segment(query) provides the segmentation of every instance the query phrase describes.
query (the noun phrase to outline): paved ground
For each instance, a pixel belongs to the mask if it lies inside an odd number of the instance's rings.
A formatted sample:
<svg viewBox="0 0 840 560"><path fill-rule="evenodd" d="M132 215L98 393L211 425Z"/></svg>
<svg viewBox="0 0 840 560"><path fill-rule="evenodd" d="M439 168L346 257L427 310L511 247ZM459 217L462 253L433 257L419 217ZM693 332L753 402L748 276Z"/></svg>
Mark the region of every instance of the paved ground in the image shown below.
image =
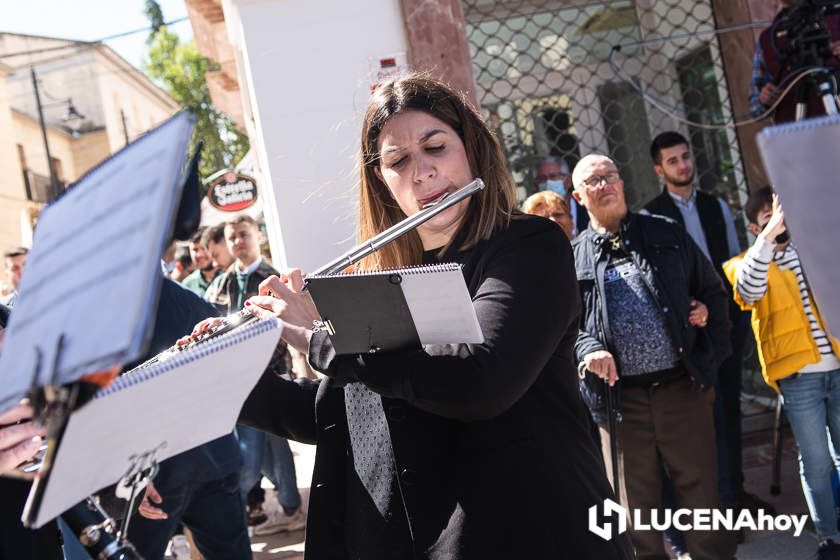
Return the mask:
<svg viewBox="0 0 840 560"><path fill-rule="evenodd" d="M781 475L781 493L777 496L770 495L770 485L772 473L772 456L771 433L766 431L749 436L745 439L744 460L746 484L747 491L759 496L772 504L779 514L807 514L807 507L803 496L798 473L797 455L794 441L789 431L784 434L783 456ZM738 560L806 560L815 558L817 541L810 519L801 537L794 537L792 532L751 532L746 535L746 541L738 549Z"/></svg>
<svg viewBox="0 0 840 560"><path fill-rule="evenodd" d="M252 549L254 553L253 560L303 560L305 530L288 533L284 533L263 537L252 537ZM294 455L299 489L304 506L308 503L309 489L314 461L315 447L290 441L290 446Z"/></svg>

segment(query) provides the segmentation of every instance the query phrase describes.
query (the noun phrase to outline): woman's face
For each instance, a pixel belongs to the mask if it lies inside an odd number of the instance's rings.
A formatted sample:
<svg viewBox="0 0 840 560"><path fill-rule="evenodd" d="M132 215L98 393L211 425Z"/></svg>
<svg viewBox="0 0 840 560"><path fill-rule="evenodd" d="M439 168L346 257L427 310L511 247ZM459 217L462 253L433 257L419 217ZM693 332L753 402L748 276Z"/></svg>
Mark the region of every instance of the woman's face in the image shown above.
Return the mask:
<svg viewBox="0 0 840 560"><path fill-rule="evenodd" d="M408 216L413 215L448 192L452 192L468 184L473 179L463 143L455 130L442 121L422 111L409 110L393 116L385 124L378 139L379 165L376 169L377 175L386 185L401 209ZM442 212L420 226L418 231L425 250L438 248L448 243L459 227L468 206L468 200L464 200Z"/></svg>
<svg viewBox="0 0 840 560"><path fill-rule="evenodd" d="M534 213L538 215L551 220L558 224L570 240L574 238L574 225L572 217L566 209L561 204L550 206L545 206Z"/></svg>

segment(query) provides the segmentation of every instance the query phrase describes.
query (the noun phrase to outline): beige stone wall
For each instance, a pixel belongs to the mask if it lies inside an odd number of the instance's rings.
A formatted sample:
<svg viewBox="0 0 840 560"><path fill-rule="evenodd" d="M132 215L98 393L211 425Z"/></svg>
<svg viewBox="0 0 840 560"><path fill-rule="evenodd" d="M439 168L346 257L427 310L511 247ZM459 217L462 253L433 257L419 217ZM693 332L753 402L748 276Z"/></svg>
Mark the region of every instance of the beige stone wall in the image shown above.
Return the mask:
<svg viewBox="0 0 840 560"><path fill-rule="evenodd" d="M8 68L0 65L0 131L4 131L0 136L0 168L3 172L0 176L0 196L8 197L19 196L23 193L23 179L14 139L8 132L14 128L12 112L7 99L5 83L4 79Z"/></svg>
<svg viewBox="0 0 840 560"><path fill-rule="evenodd" d="M36 173L45 176L49 176L45 150L39 122L19 113L13 112L12 117L12 136L14 143L23 146L27 167ZM77 173L73 151L73 137L52 127L47 127L48 139L51 156L59 160L60 164L60 173L57 169L58 180L71 181L77 177ZM23 190L20 195L25 196Z"/></svg>
<svg viewBox="0 0 840 560"><path fill-rule="evenodd" d="M96 64L101 70L97 72L96 85L99 92L99 102L103 112L105 126L111 152L117 151L125 145L125 132L127 131L129 140L133 140L146 131L160 123L177 111L179 107L167 96L155 88L148 88L144 78L140 79L131 73L120 70L120 62L102 53L97 53ZM125 114L126 125L124 132L121 111Z"/></svg>
<svg viewBox="0 0 840 560"><path fill-rule="evenodd" d="M9 133L0 134L0 168L3 172L0 176L0 251L21 243L20 217L25 204L21 199L24 191L22 175L14 140ZM4 80L7 68L0 65L0 131L10 131L13 127L13 120L12 113L6 98L5 84Z"/></svg>
<svg viewBox="0 0 840 560"><path fill-rule="evenodd" d="M76 175L73 177L73 181L77 180L89 170L110 154L110 148L108 136L105 130L85 134L74 140L72 144L72 151Z"/></svg>

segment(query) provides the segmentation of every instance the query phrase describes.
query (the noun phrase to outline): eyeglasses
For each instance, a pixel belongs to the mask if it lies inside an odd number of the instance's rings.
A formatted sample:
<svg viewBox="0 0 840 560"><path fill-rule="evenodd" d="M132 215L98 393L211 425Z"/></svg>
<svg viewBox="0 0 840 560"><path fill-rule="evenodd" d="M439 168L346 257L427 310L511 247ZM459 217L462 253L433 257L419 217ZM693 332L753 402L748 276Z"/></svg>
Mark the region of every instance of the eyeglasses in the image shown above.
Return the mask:
<svg viewBox="0 0 840 560"><path fill-rule="evenodd" d="M619 173L614 171L599 176L595 175L588 178L582 181L582 184L589 189L594 189L601 185L602 182L605 182L610 185L616 183L620 178Z"/></svg>

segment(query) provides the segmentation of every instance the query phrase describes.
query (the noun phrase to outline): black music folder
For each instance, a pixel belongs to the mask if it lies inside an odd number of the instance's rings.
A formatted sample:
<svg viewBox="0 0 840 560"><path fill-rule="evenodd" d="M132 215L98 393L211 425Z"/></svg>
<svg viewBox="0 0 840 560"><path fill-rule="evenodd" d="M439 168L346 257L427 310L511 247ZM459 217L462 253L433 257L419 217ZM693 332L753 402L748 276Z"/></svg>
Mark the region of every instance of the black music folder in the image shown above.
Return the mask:
<svg viewBox="0 0 840 560"><path fill-rule="evenodd" d="M481 343L484 339L459 265L454 263L424 266L375 272L306 277L308 288L330 336L337 354L352 354L384 351L432 344Z"/></svg>

